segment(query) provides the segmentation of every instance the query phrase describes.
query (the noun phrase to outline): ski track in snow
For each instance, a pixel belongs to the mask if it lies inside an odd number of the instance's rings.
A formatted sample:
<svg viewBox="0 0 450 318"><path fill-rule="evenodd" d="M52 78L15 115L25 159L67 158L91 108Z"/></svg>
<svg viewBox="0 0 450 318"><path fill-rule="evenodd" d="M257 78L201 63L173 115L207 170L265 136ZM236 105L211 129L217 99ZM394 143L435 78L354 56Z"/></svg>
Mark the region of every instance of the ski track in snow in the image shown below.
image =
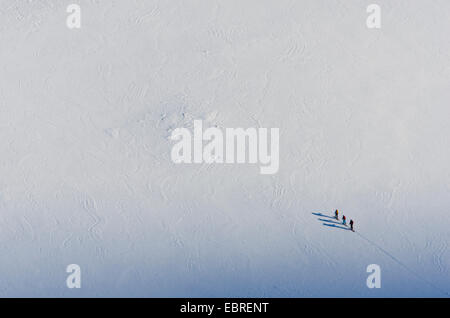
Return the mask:
<svg viewBox="0 0 450 318"><path fill-rule="evenodd" d="M381 247L377 244L358 232L355 232L356 234L381 251L383 253L389 257L406 270L418 279L424 282L429 285L433 288L438 291L443 295L450 296L450 292L447 291L442 289L423 277L423 275L421 275L412 269L390 253Z"/></svg>

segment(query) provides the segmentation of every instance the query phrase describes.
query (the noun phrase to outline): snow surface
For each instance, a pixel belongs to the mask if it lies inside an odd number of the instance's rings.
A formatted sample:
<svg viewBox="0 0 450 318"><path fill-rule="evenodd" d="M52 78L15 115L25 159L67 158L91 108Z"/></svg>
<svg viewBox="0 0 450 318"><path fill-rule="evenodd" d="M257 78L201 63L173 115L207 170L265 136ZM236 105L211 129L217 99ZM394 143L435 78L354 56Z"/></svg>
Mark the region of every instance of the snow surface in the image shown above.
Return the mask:
<svg viewBox="0 0 450 318"><path fill-rule="evenodd" d="M0 0L0 296L84 296L283 297L400 296L449 297L450 287L450 139L450 37L449 0L376 0L382 9L382 29L367 29L367 1L321 0L260 0L80 1L83 25L79 31L66 28L66 6L73 2L52 0ZM192 127L193 119L202 119L206 125L222 127L280 127L280 169L277 175L260 175L258 165L175 165L170 158L170 132L177 127ZM331 215L336 208L355 221L356 233L325 225L315 213ZM82 266L82 289L67 289L65 267L73 263ZM366 288L366 266L377 263L382 269L382 288Z"/></svg>

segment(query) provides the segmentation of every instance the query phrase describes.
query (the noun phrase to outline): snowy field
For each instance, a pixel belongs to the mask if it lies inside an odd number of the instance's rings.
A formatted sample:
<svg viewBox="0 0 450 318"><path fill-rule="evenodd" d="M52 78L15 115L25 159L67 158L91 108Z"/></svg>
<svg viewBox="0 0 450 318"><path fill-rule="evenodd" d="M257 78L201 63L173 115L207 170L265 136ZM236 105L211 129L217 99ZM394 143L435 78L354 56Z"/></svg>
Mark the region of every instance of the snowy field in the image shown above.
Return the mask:
<svg viewBox="0 0 450 318"><path fill-rule="evenodd" d="M188 0L134 1L80 0L81 29L69 29L66 24L68 0L0 0L0 297L83 297L450 297L450 2L446 0L375 0L381 7L381 29L369 29L366 24L368 0ZM171 159L171 132L180 126L192 129L194 120L203 120L204 127L280 128L279 172L272 175L261 175L257 164L175 164ZM81 269L81 289L68 289L66 266L77 263ZM328 222L335 209L355 221L355 233ZM368 289L366 267L377 263L381 269L381 288Z"/></svg>

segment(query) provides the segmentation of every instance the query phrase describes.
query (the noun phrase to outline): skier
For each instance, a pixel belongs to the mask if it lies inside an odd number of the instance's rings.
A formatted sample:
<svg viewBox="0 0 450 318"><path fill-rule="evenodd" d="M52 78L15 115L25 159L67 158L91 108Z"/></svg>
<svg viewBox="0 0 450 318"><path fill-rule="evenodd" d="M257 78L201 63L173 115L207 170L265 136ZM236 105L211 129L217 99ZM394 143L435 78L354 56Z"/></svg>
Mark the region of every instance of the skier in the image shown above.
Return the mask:
<svg viewBox="0 0 450 318"><path fill-rule="evenodd" d="M346 225L346 218L344 214L342 218L343 222L343 225Z"/></svg>
<svg viewBox="0 0 450 318"><path fill-rule="evenodd" d="M335 213L335 217L338 221L338 210L336 210Z"/></svg>
<svg viewBox="0 0 450 318"><path fill-rule="evenodd" d="M352 231L354 231L353 226L354 223L353 220L350 220L350 223L349 223Z"/></svg>

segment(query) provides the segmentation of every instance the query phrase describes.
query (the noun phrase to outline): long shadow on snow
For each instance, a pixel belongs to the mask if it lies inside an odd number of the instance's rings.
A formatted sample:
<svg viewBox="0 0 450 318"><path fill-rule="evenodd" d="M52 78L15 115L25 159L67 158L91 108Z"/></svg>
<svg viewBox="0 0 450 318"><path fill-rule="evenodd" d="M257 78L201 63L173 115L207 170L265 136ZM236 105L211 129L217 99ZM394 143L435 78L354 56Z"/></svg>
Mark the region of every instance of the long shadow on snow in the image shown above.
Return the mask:
<svg viewBox="0 0 450 318"><path fill-rule="evenodd" d="M340 222L334 221L335 219L335 217L322 214L323 213L312 213L312 214L317 216L324 217L331 219L332 220L318 218L320 219L317 219L323 222L327 222L328 223L323 223L324 226L327 226L345 230L350 230L349 228L342 226L337 226L343 224Z"/></svg>
<svg viewBox="0 0 450 318"><path fill-rule="evenodd" d="M332 227L341 229L346 230L350 230L349 228L341 226L337 226L336 224L323 223L324 226Z"/></svg>
<svg viewBox="0 0 450 318"><path fill-rule="evenodd" d="M330 218L332 219L336 219L334 218L336 217L332 216L325 215L321 213L312 213L312 214L317 216Z"/></svg>
<svg viewBox="0 0 450 318"><path fill-rule="evenodd" d="M320 218L317 220L321 221L335 224L341 225L343 224L342 222L332 221L334 220L322 219Z"/></svg>

